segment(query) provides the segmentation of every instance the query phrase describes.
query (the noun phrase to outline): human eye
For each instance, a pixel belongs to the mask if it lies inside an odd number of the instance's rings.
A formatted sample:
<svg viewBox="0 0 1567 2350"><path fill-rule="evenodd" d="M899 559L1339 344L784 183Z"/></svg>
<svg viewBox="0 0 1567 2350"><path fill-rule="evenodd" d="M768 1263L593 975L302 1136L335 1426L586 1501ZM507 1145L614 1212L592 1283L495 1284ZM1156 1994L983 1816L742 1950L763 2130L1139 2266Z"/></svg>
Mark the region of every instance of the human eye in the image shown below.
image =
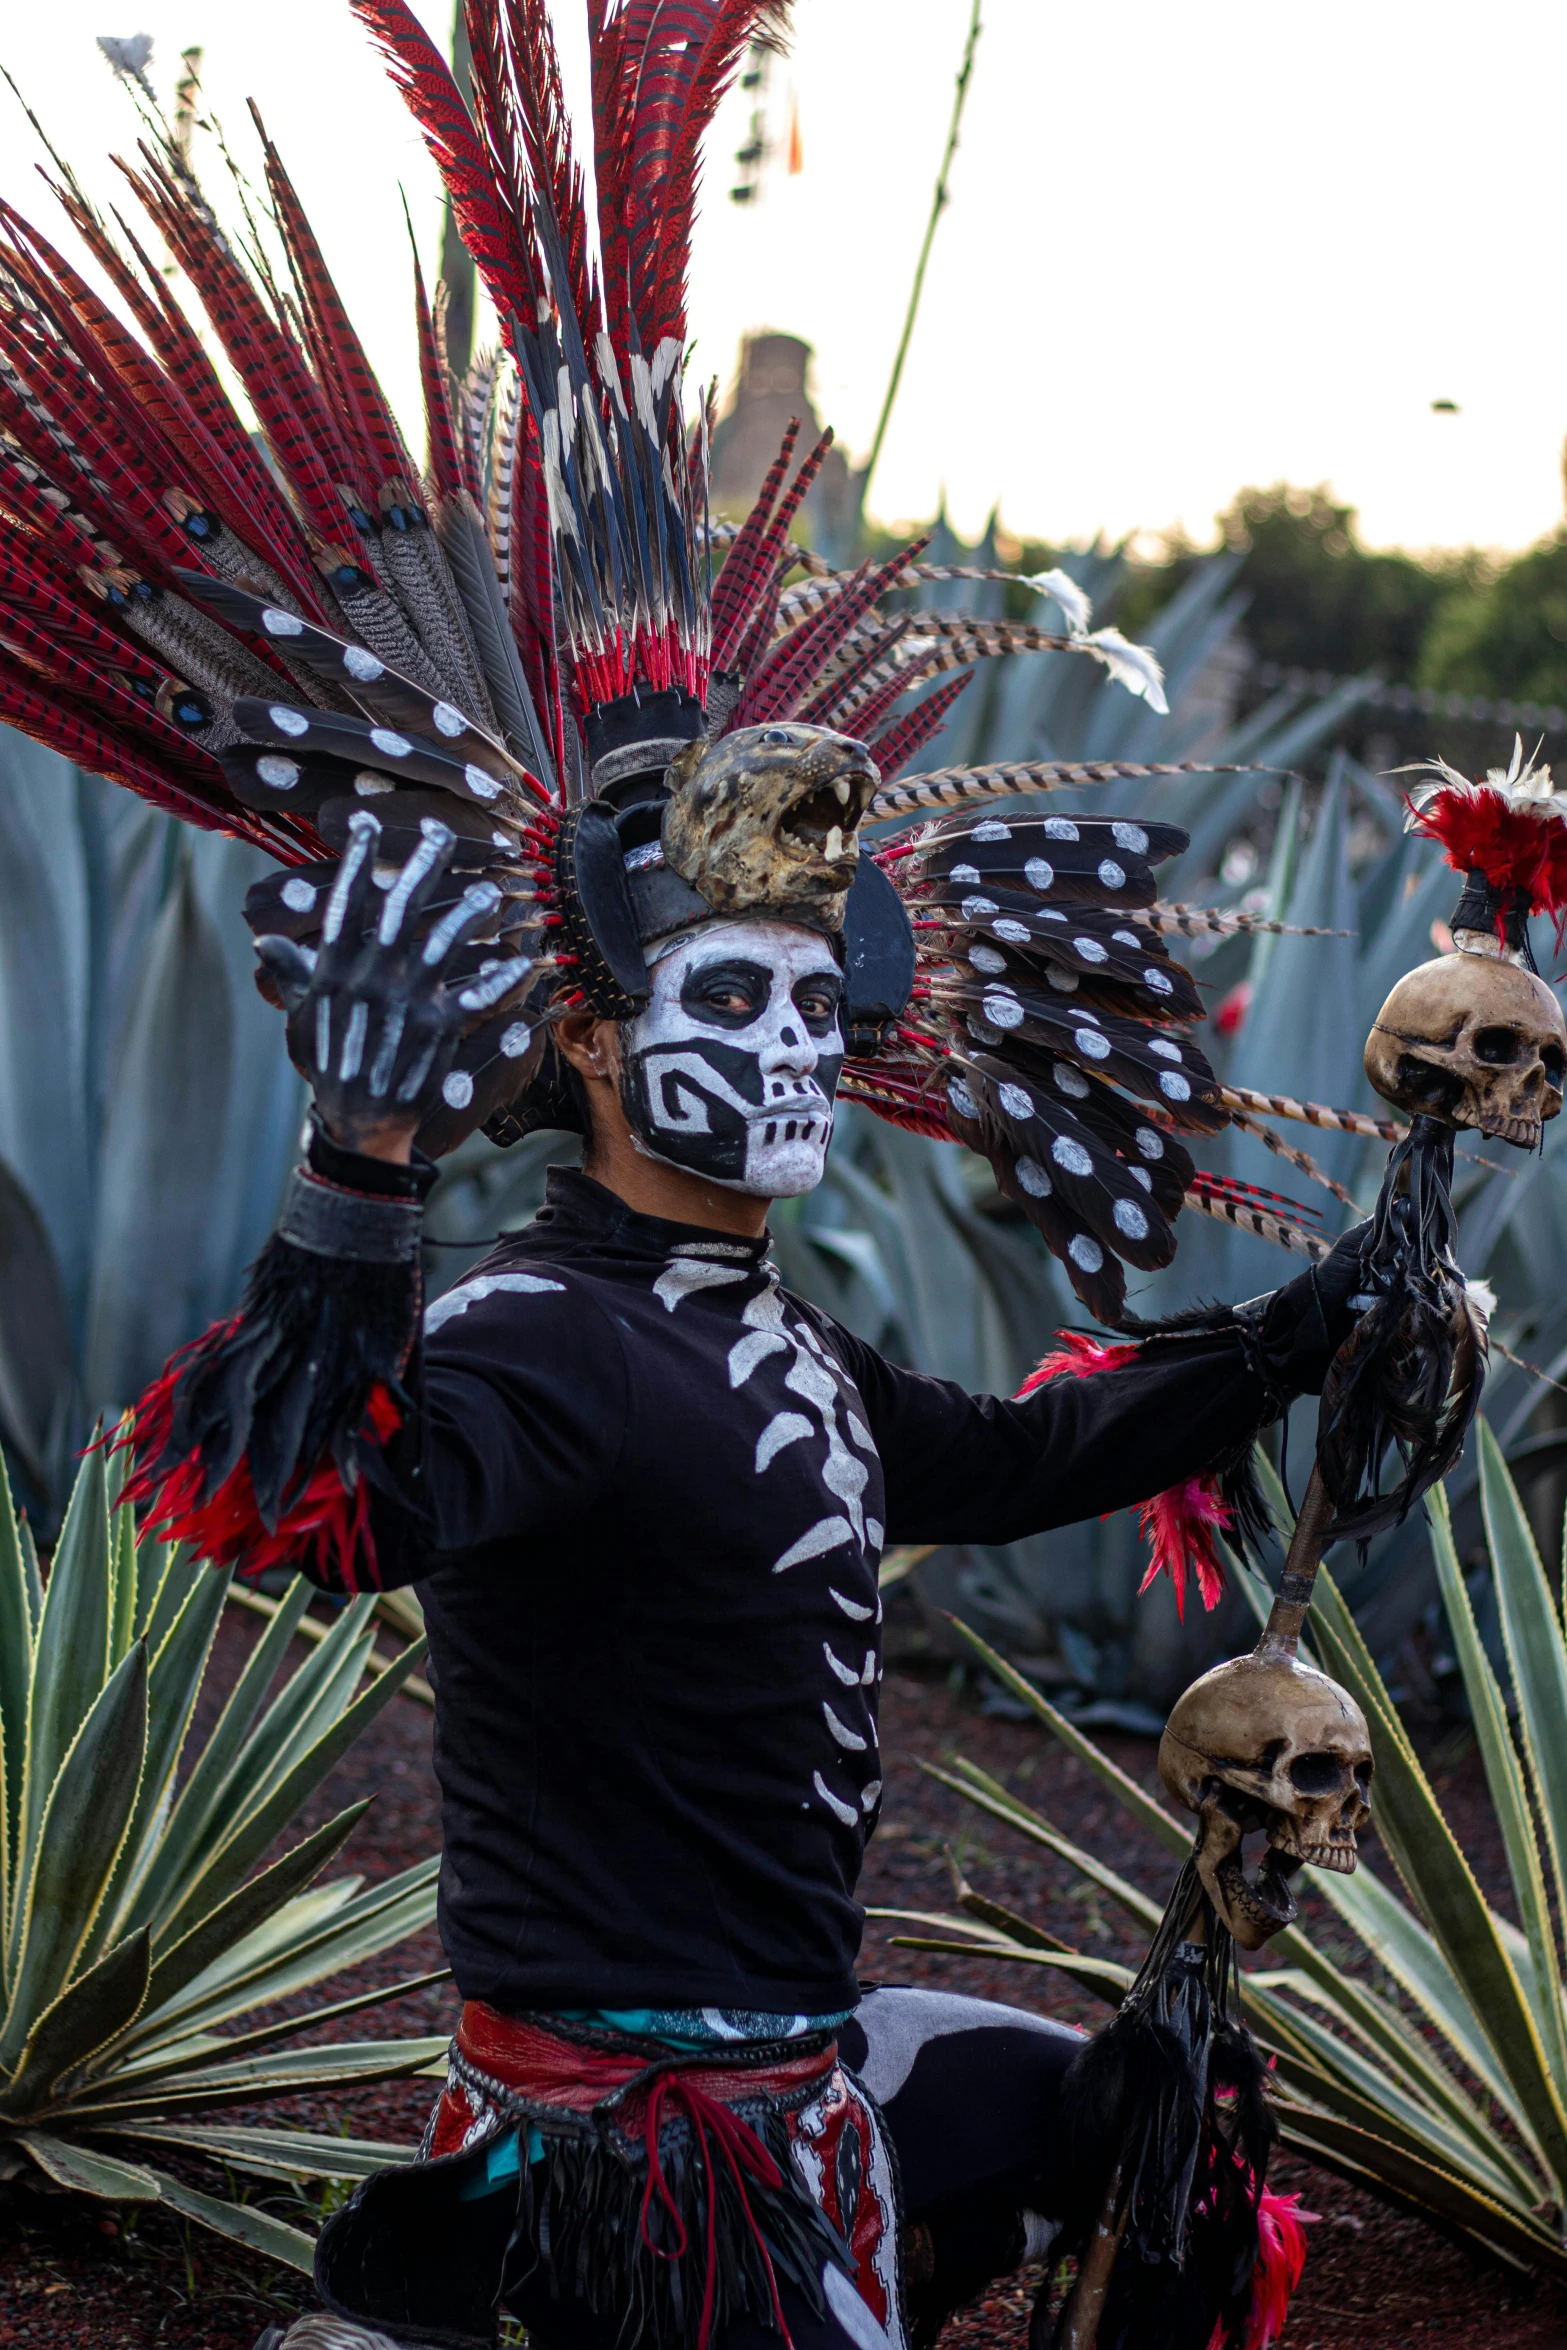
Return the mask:
<svg viewBox="0 0 1567 2350"><path fill-rule="evenodd" d="M831 1029L836 1019L842 992L841 983L836 977L824 974L803 980L794 991L795 1004L811 1033L815 1035L824 1035Z"/></svg>

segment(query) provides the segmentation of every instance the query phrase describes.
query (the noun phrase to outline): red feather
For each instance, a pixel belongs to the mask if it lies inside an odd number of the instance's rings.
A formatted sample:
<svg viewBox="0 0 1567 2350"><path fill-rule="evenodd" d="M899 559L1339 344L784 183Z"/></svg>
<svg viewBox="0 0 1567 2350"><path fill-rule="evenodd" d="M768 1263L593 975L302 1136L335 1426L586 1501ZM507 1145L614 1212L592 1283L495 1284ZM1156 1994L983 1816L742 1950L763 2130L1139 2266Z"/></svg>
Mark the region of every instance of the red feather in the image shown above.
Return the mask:
<svg viewBox="0 0 1567 2350"><path fill-rule="evenodd" d="M763 545L759 584L751 620L737 639L733 665L748 675L770 641L783 579L796 558L788 540L794 517L813 483L834 437L829 427L801 464L768 527Z"/></svg>
<svg viewBox="0 0 1567 2350"><path fill-rule="evenodd" d="M462 240L491 296L509 346L512 314L528 315L539 290L538 275L508 195L497 183L494 167L446 61L405 0L349 0L355 14L376 41L440 171Z"/></svg>
<svg viewBox="0 0 1567 2350"><path fill-rule="evenodd" d="M1215 1548L1216 1534L1232 1525L1232 1517L1212 1476L1184 1480L1147 1500L1139 1508L1139 1532L1150 1545L1151 1559L1138 1590L1145 1593L1161 1572L1171 1579L1179 1618L1183 1621L1187 1569L1195 1573L1204 1608L1212 1611L1224 1591L1224 1573ZM1058 1351L1046 1356L1018 1389L1021 1397L1060 1377L1085 1377L1115 1371L1139 1359L1142 1349L1135 1343L1107 1343L1067 1330L1057 1332Z"/></svg>
<svg viewBox="0 0 1567 2350"><path fill-rule="evenodd" d="M441 498L455 498L468 487L459 447L450 397L444 342L431 311L417 249L413 243L416 325L426 425L428 474Z"/></svg>
<svg viewBox="0 0 1567 2350"><path fill-rule="evenodd" d="M734 728L791 716L864 616L928 542L920 539L879 566L863 565L827 606L800 624L752 671L731 722Z"/></svg>
<svg viewBox="0 0 1567 2350"><path fill-rule="evenodd" d="M870 746L884 783L892 780L942 727L949 709L972 680L973 671L964 671L939 685L915 707L874 739Z"/></svg>
<svg viewBox="0 0 1567 2350"><path fill-rule="evenodd" d="M1460 873L1478 868L1496 893L1521 897L1529 913L1548 913L1556 923L1559 939L1567 923L1567 827L1560 814L1513 803L1505 793L1482 784L1467 788L1457 785L1436 791L1417 811L1411 804L1412 830L1443 845L1449 864Z"/></svg>
<svg viewBox="0 0 1567 2350"><path fill-rule="evenodd" d="M1321 2216L1302 2209L1299 2194L1282 2196L1264 2189L1257 2207L1259 2250L1252 2281L1252 2296L1242 2350L1268 2350L1284 2330L1292 2295L1301 2281L1307 2253L1305 2226ZM1210 2339L1207 2350L1225 2350L1227 2334L1221 2321Z"/></svg>
<svg viewBox="0 0 1567 2350"><path fill-rule="evenodd" d="M790 419L777 457L773 460L755 502L732 543L714 585L711 602L712 664L716 672L725 669L753 613L757 592L763 583L771 584L773 569L763 552L774 507L786 475L800 428L800 419Z"/></svg>
<svg viewBox="0 0 1567 2350"><path fill-rule="evenodd" d="M266 135L253 101L250 109L263 145L268 185L306 319L317 376L336 387L338 404L351 420L371 485L376 486L395 477L411 481L417 474L359 338L347 314L300 201L275 146Z"/></svg>
<svg viewBox="0 0 1567 2350"><path fill-rule="evenodd" d="M268 1527L257 1509L248 1463L243 1458L205 1504L199 1503L203 1466L193 1457L160 1478L145 1468L135 1469L123 1488L120 1504L146 1510L146 1527L166 1540L187 1542L217 1567L234 1567L244 1581L254 1581L271 1568L309 1566L320 1577L353 1594L378 1585L375 1548L369 1521L369 1489L362 1475L348 1489L329 1459L294 1496L274 1527ZM184 1349L141 1398L130 1427L110 1449L132 1448L134 1458L155 1462L167 1444L173 1417L174 1393L184 1367ZM380 1449L401 1424L401 1412L385 1386L371 1389L367 1419L358 1441Z"/></svg>

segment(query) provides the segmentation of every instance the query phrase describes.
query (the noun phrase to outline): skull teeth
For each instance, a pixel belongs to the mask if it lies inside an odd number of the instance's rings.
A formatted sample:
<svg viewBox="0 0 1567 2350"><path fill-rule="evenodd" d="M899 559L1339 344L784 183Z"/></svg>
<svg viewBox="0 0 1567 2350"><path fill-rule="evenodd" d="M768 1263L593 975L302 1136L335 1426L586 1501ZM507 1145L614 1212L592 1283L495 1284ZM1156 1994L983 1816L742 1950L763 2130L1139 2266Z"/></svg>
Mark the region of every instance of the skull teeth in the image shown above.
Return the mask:
<svg viewBox="0 0 1567 2350"><path fill-rule="evenodd" d="M851 798L851 788L847 778L838 778L833 787L840 804L847 807Z"/></svg>

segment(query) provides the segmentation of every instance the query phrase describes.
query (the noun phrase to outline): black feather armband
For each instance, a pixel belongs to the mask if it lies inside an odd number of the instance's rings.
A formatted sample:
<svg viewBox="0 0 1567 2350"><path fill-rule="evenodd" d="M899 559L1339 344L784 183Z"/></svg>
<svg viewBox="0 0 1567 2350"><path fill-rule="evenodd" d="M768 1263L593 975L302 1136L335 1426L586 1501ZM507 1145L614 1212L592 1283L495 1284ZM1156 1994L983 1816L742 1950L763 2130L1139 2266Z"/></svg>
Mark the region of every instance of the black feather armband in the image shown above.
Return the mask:
<svg viewBox="0 0 1567 2350"><path fill-rule="evenodd" d="M411 1405L403 1378L417 1334L423 1292L419 1253L425 1171L375 1169L376 1192L354 1190L320 1172L320 1159L350 1159L316 1136L310 1168L297 1171L277 1230L252 1267L238 1312L179 1353L140 1401L127 1437L133 1463L124 1498L145 1509L152 1528L252 1577L275 1565L298 1565L326 1586L354 1591L377 1580L363 1461L402 1427Z"/></svg>

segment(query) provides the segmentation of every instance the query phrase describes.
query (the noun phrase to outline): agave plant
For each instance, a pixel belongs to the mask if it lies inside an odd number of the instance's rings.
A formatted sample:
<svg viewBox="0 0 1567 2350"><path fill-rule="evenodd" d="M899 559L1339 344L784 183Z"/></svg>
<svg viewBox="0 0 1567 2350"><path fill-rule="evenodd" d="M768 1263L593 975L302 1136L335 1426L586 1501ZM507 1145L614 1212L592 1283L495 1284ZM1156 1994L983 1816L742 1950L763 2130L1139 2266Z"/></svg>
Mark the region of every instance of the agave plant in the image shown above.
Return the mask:
<svg viewBox="0 0 1567 2350"><path fill-rule="evenodd" d="M1316 1933L1298 1924L1273 1937L1261 1962L1241 1973L1242 2000L1254 2034L1275 2061L1282 2135L1296 2151L1400 2200L1507 2260L1567 2275L1567 2021L1560 1922L1567 1917L1567 1647L1560 1601L1550 1586L1495 1433L1481 1420L1476 1441L1481 1504L1506 1660L1505 1686L1482 1643L1442 1489L1425 1502L1432 1556L1505 1851L1518 1926L1486 1902L1347 1605L1324 1569L1311 1617L1317 1660L1356 1696L1371 1728L1376 1826L1399 1882L1364 1862L1352 1877L1312 1874L1311 1885L1372 1964L1352 1973ZM1085 1956L964 1887L956 1918L872 1913L926 1929L906 1944L1066 1969L1079 1984L1118 2002L1131 1971ZM1151 1932L1160 1907L982 1771L960 1760L933 1773L991 1816L1065 1860ZM972 1633L967 1636L989 1668L1122 1802L1131 1816L1177 1858L1191 1850L1191 1822L1171 1815ZM1259 1583L1252 1590L1259 1620L1270 1596Z"/></svg>
<svg viewBox="0 0 1567 2350"><path fill-rule="evenodd" d="M197 2191L158 2158L171 2148L274 2177L347 2177L407 2156L403 2149L224 2121L224 2110L289 2095L333 2096L418 2071L442 2055L441 2039L292 2044L367 2007L440 1978L429 1975L245 2029L242 2018L372 1957L434 1921L436 1858L367 1888L356 1877L316 1883L367 1807L359 1801L267 1861L324 1777L413 1672L423 1648L415 1644L360 1690L374 1633L367 1601L347 1606L319 1645L267 1700L311 1591L297 1581L254 1647L209 1734L195 1739L191 1724L230 1580L181 1549L138 1538L129 1511L112 1512L116 1469L99 1448L83 1461L46 1583L0 1476L0 2177L35 2167L60 2186L119 2203L156 2202L308 2272L312 2239L260 2209Z"/></svg>

